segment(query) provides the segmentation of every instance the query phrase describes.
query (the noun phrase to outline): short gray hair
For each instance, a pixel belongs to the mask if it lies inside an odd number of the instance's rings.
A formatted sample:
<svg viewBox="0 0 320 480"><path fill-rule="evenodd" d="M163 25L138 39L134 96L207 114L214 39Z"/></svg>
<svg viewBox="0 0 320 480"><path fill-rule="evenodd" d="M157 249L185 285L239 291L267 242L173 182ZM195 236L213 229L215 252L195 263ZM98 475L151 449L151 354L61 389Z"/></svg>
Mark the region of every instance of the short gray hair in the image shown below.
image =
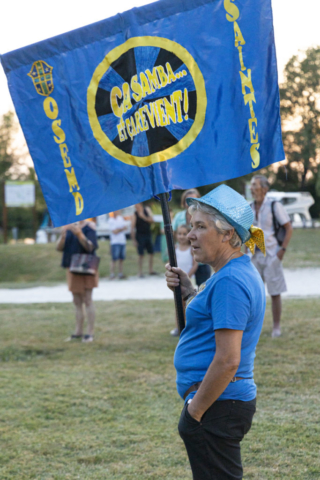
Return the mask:
<svg viewBox="0 0 320 480"><path fill-rule="evenodd" d="M258 179L262 188L266 188L268 189L270 188L270 184L268 178L266 176L262 175L256 175L251 178L253 179Z"/></svg>
<svg viewBox="0 0 320 480"><path fill-rule="evenodd" d="M235 230L234 231L233 235L229 242L231 247L236 248L242 246L242 241L240 237L233 226L226 220L220 212L213 207L210 206L197 201L195 198L187 211L192 215L195 211L199 211L204 213L209 216L211 221L213 222L214 226L218 233L223 235L227 233L231 230Z"/></svg>

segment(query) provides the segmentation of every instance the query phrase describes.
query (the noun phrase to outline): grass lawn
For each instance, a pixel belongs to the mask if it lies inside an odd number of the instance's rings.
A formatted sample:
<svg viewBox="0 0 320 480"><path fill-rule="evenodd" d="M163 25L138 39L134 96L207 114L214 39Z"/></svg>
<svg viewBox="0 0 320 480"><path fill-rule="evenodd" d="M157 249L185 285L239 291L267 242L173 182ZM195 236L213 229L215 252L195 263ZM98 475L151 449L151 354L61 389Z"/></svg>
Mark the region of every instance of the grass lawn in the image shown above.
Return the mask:
<svg viewBox="0 0 320 480"><path fill-rule="evenodd" d="M42 285L52 285L65 282L65 270L60 266L62 254L56 251L55 244L26 245L20 243L12 245L6 245L0 244L0 265L1 277L0 288L21 288ZM100 241L97 253L100 258L99 272L101 277L105 277L109 276L110 270L110 248L109 241ZM131 241L127 241L127 258L124 263L124 273L128 276L137 275L138 269L138 258L136 250L133 246ZM164 272L164 265L158 252L154 256L154 270L160 272ZM144 262L144 272L148 273L148 259L146 255Z"/></svg>
<svg viewBox="0 0 320 480"><path fill-rule="evenodd" d="M74 323L72 305L53 304L43 305L0 305L1 338L0 347L1 377L0 416L0 479L5 480L13 479L60 480L70 479L93 480L189 480L191 476L184 448L177 434L176 426L182 404L175 390L175 376L172 359L177 339L170 337L169 332L173 325L173 305L171 301L125 302L97 302L97 325L95 342L91 344L67 343L62 341L71 331ZM318 375L320 351L320 299L303 300L288 300L284 302L283 337L271 340L270 304L268 304L266 320L257 352L255 377L258 388L258 406L252 429L244 441L242 449L245 472L244 479L267 480L285 479L296 480L320 479L319 440L320 436L319 409L320 384Z"/></svg>
<svg viewBox="0 0 320 480"><path fill-rule="evenodd" d="M284 267L287 268L320 267L320 229L294 229L292 238L284 258Z"/></svg>
<svg viewBox="0 0 320 480"><path fill-rule="evenodd" d="M22 244L10 245L6 245L0 244L0 265L1 277L0 288L17 288L30 287L40 285L49 285L65 282L65 271L60 267L61 259L61 254L55 250L55 244L37 245L26 245ZM320 229L295 229L292 240L284 258L284 267L289 268L312 267L320 267ZM124 264L124 271L127 276L132 276L137 274L137 253L130 240L127 244L127 258ZM109 266L110 262L109 245L109 241L101 241L98 254L101 258L99 270L101 277L109 276ZM164 271L164 267L159 252L154 257L154 269L159 272ZM144 272L147 272L147 258L145 258Z"/></svg>

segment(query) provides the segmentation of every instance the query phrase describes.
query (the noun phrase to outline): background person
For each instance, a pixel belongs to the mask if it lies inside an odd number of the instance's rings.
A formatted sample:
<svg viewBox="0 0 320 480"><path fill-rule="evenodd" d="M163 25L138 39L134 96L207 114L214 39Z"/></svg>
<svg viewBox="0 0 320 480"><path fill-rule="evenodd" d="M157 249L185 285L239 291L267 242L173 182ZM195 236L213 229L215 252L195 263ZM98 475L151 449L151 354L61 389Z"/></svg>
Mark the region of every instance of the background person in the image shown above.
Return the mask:
<svg viewBox="0 0 320 480"><path fill-rule="evenodd" d="M190 242L188 237L189 229L186 225L180 225L177 230L176 235L177 243L175 248L176 252L177 263L178 267L186 272L190 279L193 277L195 272L197 269L198 265L193 256L191 251L191 247Z"/></svg>
<svg viewBox="0 0 320 480"><path fill-rule="evenodd" d="M181 225L190 225L191 216L188 212L188 206L186 202L186 198L200 198L200 192L196 189L191 189L184 191L181 197L181 208L184 209L176 214L172 223L173 232L176 232L178 227ZM198 287L208 279L211 275L211 270L210 266L200 263L195 273L196 284Z"/></svg>
<svg viewBox="0 0 320 480"><path fill-rule="evenodd" d="M167 244L165 232L164 227L164 221L162 220L160 224L161 242L161 258L163 262L163 263L167 263L169 259ZM173 218L173 212L171 208L169 206L169 211L171 222L172 224Z"/></svg>
<svg viewBox="0 0 320 480"><path fill-rule="evenodd" d="M285 228L285 237L281 246L279 246L275 235L272 212L272 200L267 198L266 195L270 187L268 180L264 175L257 175L252 178L250 187L252 196L255 200L251 205L254 215L254 224L264 230L266 250L266 258L258 248L252 258L253 263L259 272L264 282L266 283L268 292L271 297L272 305L273 326L272 337L279 337L281 333L280 323L282 307L281 300L281 293L285 292L287 288L283 272L282 261L291 238L293 229L290 220L289 216L280 202L275 202L274 207L274 213L279 224Z"/></svg>
<svg viewBox="0 0 320 480"><path fill-rule="evenodd" d="M98 272L94 275L73 274L69 270L72 255L78 253L90 253L95 255L95 251L98 247L95 223L91 221L86 220L62 227L62 232L57 244L57 250L63 252L62 261L62 267L67 269L67 281L69 289L72 293L76 312L76 326L75 333L67 340L73 340L82 339L83 342L89 342L93 341L95 317L95 311L92 299L92 289L98 286ZM84 318L84 306L86 311L88 327L87 334L83 336Z"/></svg>
<svg viewBox="0 0 320 480"><path fill-rule="evenodd" d="M242 254L240 250L242 244L251 238L253 213L248 203L236 192L223 184L200 199L189 199L192 229L188 235L196 261L210 264L215 272L197 294L186 273L167 264L166 278L168 287L172 289L180 283L183 297L187 301L186 314L186 328L182 331L173 361L177 372L177 390L185 402L179 422L179 431L187 450L194 480L240 480L243 475L240 451L240 443L244 435L249 431L256 406L256 387L253 377L253 361L264 318L266 298L264 286L260 276L247 255ZM263 239L259 244L263 249ZM261 230L258 234L263 237Z"/></svg>
<svg viewBox="0 0 320 480"><path fill-rule="evenodd" d="M111 234L110 235L110 239L111 255L112 259L110 269L110 278L111 280L115 278L115 271L118 265L118 279L124 279L125 277L123 273L123 262L126 257L126 236L124 232L127 230L127 225L122 215L120 210L113 212L113 217L110 217L108 222Z"/></svg>
<svg viewBox="0 0 320 480"><path fill-rule="evenodd" d="M177 242L175 250L176 252L177 265L181 270L185 271L190 279L194 279L194 274L197 270L198 264L195 260L192 253L191 248L190 242L188 238L189 229L187 225L180 225L177 230L176 235ZM169 332L173 337L179 336L178 321L176 316L176 327Z"/></svg>
<svg viewBox="0 0 320 480"><path fill-rule="evenodd" d="M181 206L182 210L176 213L173 220L172 224L172 228L174 232L176 232L179 225L189 225L190 223L191 216L188 212L188 206L186 202L186 198L200 198L201 195L197 189L188 189L183 192L181 196Z"/></svg>
<svg viewBox="0 0 320 480"><path fill-rule="evenodd" d="M143 265L144 251L146 250L149 256L149 275L156 275L156 272L153 271L153 249L151 229L151 225L153 221L153 215L151 210L149 206L144 207L142 203L134 205L136 210L132 217L131 230L131 237L134 244L137 248L138 254L138 276L143 279Z"/></svg>

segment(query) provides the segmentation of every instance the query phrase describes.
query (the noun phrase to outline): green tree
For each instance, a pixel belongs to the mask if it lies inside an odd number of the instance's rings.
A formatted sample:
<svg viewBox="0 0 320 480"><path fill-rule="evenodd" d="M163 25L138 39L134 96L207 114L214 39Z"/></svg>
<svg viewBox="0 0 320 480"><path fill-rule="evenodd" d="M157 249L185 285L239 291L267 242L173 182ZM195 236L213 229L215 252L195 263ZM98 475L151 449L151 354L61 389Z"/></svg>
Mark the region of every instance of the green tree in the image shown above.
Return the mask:
<svg viewBox="0 0 320 480"><path fill-rule="evenodd" d="M9 170L17 161L17 157L12 146L14 135L16 131L16 126L14 120L14 116L13 112L9 112L0 117L0 180L4 180L10 176Z"/></svg>
<svg viewBox="0 0 320 480"><path fill-rule="evenodd" d="M34 169L28 165L26 159L28 152L26 145L23 145L19 138L19 127L14 112L8 112L0 117L0 230L2 229L3 196L3 185L6 180L31 180L35 182L36 190L36 201L37 223L41 223L44 211L46 207L40 187ZM7 225L9 236L13 227L18 227L20 236L32 236L33 232L33 214L31 208L15 207L10 207L7 211Z"/></svg>
<svg viewBox="0 0 320 480"><path fill-rule="evenodd" d="M283 138L286 155L289 163L286 174L281 168L277 180L283 180L284 173L293 181L298 181L299 190L308 190L308 181L316 182L316 192L320 197L320 178L319 159L320 135L320 47L307 49L303 55L295 55L290 59L285 68L285 82L280 86L281 111L283 127Z"/></svg>
<svg viewBox="0 0 320 480"><path fill-rule="evenodd" d="M17 118L14 113L10 111L0 117L0 182L7 180L5 179L25 180L29 179L30 173L30 163L27 159L28 155L28 150L26 144L23 139L22 132L19 126Z"/></svg>

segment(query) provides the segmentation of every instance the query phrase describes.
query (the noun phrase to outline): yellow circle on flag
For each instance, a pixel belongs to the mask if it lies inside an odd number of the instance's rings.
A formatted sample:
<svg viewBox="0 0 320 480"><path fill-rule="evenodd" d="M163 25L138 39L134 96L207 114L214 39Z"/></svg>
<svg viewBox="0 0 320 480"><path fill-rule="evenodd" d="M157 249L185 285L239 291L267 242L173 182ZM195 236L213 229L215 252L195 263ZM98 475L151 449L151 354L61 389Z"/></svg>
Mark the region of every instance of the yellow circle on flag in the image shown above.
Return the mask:
<svg viewBox="0 0 320 480"><path fill-rule="evenodd" d="M87 104L89 120L94 136L103 149L113 157L129 165L144 167L176 157L190 146L200 133L204 125L207 105L207 99L204 78L197 64L189 52L179 44L166 38L146 36L131 38L108 53L95 70L87 92Z"/></svg>

